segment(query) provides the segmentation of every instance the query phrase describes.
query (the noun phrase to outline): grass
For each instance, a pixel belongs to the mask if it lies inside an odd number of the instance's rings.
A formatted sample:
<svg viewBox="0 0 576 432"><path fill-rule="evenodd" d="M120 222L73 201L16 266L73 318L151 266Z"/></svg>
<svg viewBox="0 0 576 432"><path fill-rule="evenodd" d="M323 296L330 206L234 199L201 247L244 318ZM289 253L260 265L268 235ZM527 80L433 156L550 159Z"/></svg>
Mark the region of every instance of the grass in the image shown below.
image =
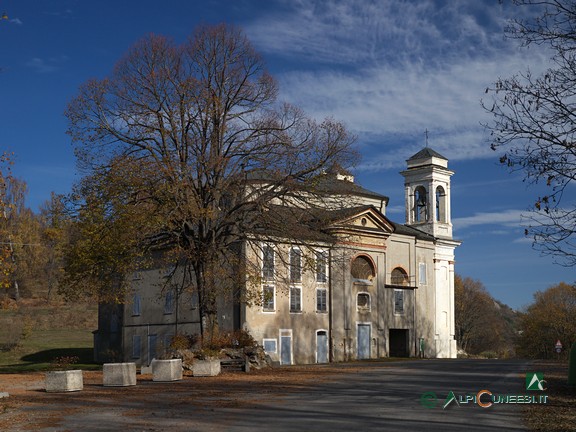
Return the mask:
<svg viewBox="0 0 576 432"><path fill-rule="evenodd" d="M548 404L538 405L530 405L526 412L526 418L529 430L537 432L557 432L576 431L576 388L567 384L568 366L566 362L541 361L535 364L537 371L544 371L544 378L547 383Z"/></svg>
<svg viewBox="0 0 576 432"><path fill-rule="evenodd" d="M52 362L59 356L78 357L79 362L74 366L83 369L97 369L101 366L93 362L93 337L92 332L96 327L97 308L93 305L65 304L60 303L48 304L42 302L22 301L8 310L0 309L0 346L4 348L0 351L0 373L16 373L47 370L52 368Z"/></svg>

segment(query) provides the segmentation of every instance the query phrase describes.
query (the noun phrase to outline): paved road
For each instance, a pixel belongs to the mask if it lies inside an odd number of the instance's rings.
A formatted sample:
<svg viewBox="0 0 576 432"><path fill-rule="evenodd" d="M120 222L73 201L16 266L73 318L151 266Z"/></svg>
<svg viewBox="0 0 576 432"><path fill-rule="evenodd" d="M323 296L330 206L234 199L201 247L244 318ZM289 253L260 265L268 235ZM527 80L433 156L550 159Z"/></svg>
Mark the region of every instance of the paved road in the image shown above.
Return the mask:
<svg viewBox="0 0 576 432"><path fill-rule="evenodd" d="M509 431L525 430L522 421L523 405L495 405L486 409L472 403L458 405L453 403L443 410L442 405L451 390L457 395L477 392L485 388L495 394L525 394L525 373L532 371L529 363L520 361L478 360L425 360L393 363L374 363L354 364L359 368L354 372L344 370L337 380L316 383L295 392L264 393L247 404L212 403L208 394L202 404L188 405L174 401L169 405L152 405L143 413L140 406L136 415L129 410L136 408L130 399L112 409L98 410L96 405L93 409L68 415L58 427L42 429L48 431L99 431L112 430L135 431L324 431L465 431L469 432L502 430ZM420 398L423 392L434 392L438 397L438 406L426 409L421 403Z"/></svg>

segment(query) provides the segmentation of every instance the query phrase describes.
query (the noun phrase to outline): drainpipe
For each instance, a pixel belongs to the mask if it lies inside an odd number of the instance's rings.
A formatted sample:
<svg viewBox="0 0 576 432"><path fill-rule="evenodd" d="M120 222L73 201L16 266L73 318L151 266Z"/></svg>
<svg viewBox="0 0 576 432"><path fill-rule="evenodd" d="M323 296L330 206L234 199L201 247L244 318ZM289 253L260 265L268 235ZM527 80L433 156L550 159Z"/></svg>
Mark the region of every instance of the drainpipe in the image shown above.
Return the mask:
<svg viewBox="0 0 576 432"><path fill-rule="evenodd" d="M418 333L417 329L418 327L417 323L416 302L419 278L419 265L417 259L417 239L415 238L414 264L415 280L414 286L417 287L413 291L413 297L412 301L413 305L413 325L414 331L412 336L414 340L414 351L416 358L418 355L418 336L417 338Z"/></svg>
<svg viewBox="0 0 576 432"><path fill-rule="evenodd" d="M329 306L328 310L329 320L328 332L329 348L329 362L334 362L333 355L333 348L332 329L333 325L332 320L333 319L332 288L333 287L331 274L332 262L332 247L328 251L328 279L329 301Z"/></svg>

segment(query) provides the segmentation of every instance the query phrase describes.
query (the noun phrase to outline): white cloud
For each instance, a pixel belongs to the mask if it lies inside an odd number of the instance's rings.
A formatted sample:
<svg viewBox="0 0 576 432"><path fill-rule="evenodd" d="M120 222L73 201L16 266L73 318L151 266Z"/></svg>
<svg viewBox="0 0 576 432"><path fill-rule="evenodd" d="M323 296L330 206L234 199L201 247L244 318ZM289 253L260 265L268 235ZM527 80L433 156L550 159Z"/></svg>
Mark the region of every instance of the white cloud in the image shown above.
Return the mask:
<svg viewBox="0 0 576 432"><path fill-rule="evenodd" d="M62 55L58 57L54 57L47 59L43 59L35 57L29 60L25 65L34 69L39 73L50 73L55 72L60 69L60 66L64 63L70 59L66 56Z"/></svg>
<svg viewBox="0 0 576 432"><path fill-rule="evenodd" d="M12 18L14 19L10 19L9 22L12 23L19 25L23 25L23 22L18 18Z"/></svg>
<svg viewBox="0 0 576 432"><path fill-rule="evenodd" d="M522 215L526 210L520 210L510 209L497 212L483 212L477 213L473 216L455 218L451 220L455 229L463 229L480 225L501 225L513 228L522 226Z"/></svg>
<svg viewBox="0 0 576 432"><path fill-rule="evenodd" d="M36 70L37 72L42 73L48 73L55 72L58 68L52 63L39 58L33 58L27 62L26 66L30 67Z"/></svg>
<svg viewBox="0 0 576 432"><path fill-rule="evenodd" d="M514 240L513 239L513 243L520 244L527 244L532 245L534 240L532 238L528 237L521 237Z"/></svg>
<svg viewBox="0 0 576 432"><path fill-rule="evenodd" d="M424 145L424 130L430 130L430 146L453 160L485 158L494 156L487 143L486 133L480 123L491 120L480 104L485 88L500 77L505 77L527 69L528 63L535 74L547 67L549 54L541 49L519 50L515 41L504 40L503 31L506 8L493 2L453 1L441 6L432 1L406 2L387 1L363 2L361 7L353 0L330 1L310 0L286 1L285 6L290 12L271 16L267 15L248 25L247 32L259 49L273 56L278 53L299 62L295 69L278 74L282 98L302 107L313 116L320 118L330 116L343 121L357 134L362 145L370 145L371 160L362 164L361 169L375 171L403 165L405 159Z"/></svg>

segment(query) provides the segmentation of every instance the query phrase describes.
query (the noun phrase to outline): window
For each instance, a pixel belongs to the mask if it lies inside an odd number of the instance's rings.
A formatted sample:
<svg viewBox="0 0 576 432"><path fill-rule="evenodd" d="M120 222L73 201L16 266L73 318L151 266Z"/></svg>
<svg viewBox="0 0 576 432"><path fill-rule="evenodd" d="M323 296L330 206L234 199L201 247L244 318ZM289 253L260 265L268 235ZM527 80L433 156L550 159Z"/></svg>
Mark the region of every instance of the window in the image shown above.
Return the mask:
<svg viewBox="0 0 576 432"><path fill-rule="evenodd" d="M277 353L277 340L275 339L263 339L263 343L264 351L267 353Z"/></svg>
<svg viewBox="0 0 576 432"><path fill-rule="evenodd" d="M326 251L316 251L316 281L319 283L327 283L327 267L328 259Z"/></svg>
<svg viewBox="0 0 576 432"><path fill-rule="evenodd" d="M166 294L165 300L164 311L165 314L172 314L174 305L173 302L173 292L169 290Z"/></svg>
<svg viewBox="0 0 576 432"><path fill-rule="evenodd" d="M394 292L394 312L397 314L403 314L404 312L404 292L403 290L395 289Z"/></svg>
<svg viewBox="0 0 576 432"><path fill-rule="evenodd" d="M397 267L392 270L391 275L391 284L394 285L404 286L408 286L409 282L409 280L408 276L406 272L403 268L399 267Z"/></svg>
<svg viewBox="0 0 576 432"><path fill-rule="evenodd" d="M301 312L302 308L301 307L301 288L299 287L291 287L290 290L290 312Z"/></svg>
<svg viewBox="0 0 576 432"><path fill-rule="evenodd" d="M199 304L198 292L193 292L190 297L190 305L192 310L194 310L198 308Z"/></svg>
<svg viewBox="0 0 576 432"><path fill-rule="evenodd" d="M134 294L133 298L132 309L132 315L135 316L139 316L141 313L141 298L139 294Z"/></svg>
<svg viewBox="0 0 576 432"><path fill-rule="evenodd" d="M290 251L290 282L295 283L301 283L302 274L302 270L301 261L302 256L301 250L293 247Z"/></svg>
<svg viewBox="0 0 576 432"><path fill-rule="evenodd" d="M317 312L327 312L327 289L325 288L317 288L316 293L316 308Z"/></svg>
<svg viewBox="0 0 576 432"><path fill-rule="evenodd" d="M274 311L275 309L275 291L274 286L269 285L265 285L264 287L263 285L263 310L269 312Z"/></svg>
<svg viewBox="0 0 576 432"><path fill-rule="evenodd" d="M139 335L133 335L132 338L132 358L136 358L134 359L140 358L141 354L141 336Z"/></svg>
<svg viewBox="0 0 576 432"><path fill-rule="evenodd" d="M420 285L424 285L427 283L426 279L427 281L426 275L427 277L427 268L426 263L419 263L419 281Z"/></svg>
<svg viewBox="0 0 576 432"><path fill-rule="evenodd" d="M266 281L270 281L274 280L274 264L275 266L274 257L274 252L273 248L269 245L264 245L263 250L262 280Z"/></svg>
<svg viewBox="0 0 576 432"><path fill-rule="evenodd" d="M357 296L357 306L358 310L365 311L369 311L370 309L370 295L367 293L359 293Z"/></svg>
<svg viewBox="0 0 576 432"><path fill-rule="evenodd" d="M375 269L371 261L368 257L364 256L359 256L352 261L351 270L351 274L354 279L372 281L375 276Z"/></svg>

